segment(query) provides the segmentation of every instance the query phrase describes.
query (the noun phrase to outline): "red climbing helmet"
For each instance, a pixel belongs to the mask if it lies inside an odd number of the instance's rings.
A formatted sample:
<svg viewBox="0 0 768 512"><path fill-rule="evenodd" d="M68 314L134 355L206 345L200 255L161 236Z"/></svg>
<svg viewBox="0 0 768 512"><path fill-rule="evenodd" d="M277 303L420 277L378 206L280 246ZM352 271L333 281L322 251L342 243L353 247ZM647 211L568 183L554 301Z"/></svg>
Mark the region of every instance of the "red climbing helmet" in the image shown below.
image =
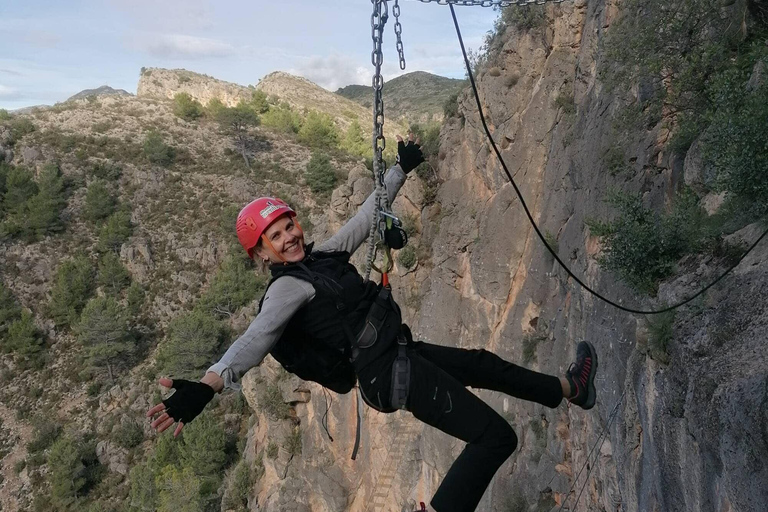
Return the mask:
<svg viewBox="0 0 768 512"><path fill-rule="evenodd" d="M248 256L253 260L253 250L256 246L261 236L269 226L271 224L285 213L295 218L296 214L287 203L276 197L261 197L248 204L242 209L238 215L236 223L236 230L239 241L248 254Z"/></svg>

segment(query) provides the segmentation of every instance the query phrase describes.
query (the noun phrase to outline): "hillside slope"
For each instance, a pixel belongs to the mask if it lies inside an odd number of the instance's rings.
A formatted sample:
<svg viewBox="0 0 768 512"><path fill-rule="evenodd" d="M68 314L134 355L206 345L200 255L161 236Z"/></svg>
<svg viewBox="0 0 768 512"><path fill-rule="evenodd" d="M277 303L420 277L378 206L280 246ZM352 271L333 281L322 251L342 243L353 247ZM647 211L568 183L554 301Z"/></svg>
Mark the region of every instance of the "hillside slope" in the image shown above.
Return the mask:
<svg viewBox="0 0 768 512"><path fill-rule="evenodd" d="M385 82L383 98L386 106L386 113L395 119L410 123L426 123L432 121L442 121L444 106L451 96L457 94L467 83L463 80L452 79L421 71L416 71L397 77ZM336 93L352 100L368 108L372 105L372 90L371 86L351 85L337 89Z"/></svg>

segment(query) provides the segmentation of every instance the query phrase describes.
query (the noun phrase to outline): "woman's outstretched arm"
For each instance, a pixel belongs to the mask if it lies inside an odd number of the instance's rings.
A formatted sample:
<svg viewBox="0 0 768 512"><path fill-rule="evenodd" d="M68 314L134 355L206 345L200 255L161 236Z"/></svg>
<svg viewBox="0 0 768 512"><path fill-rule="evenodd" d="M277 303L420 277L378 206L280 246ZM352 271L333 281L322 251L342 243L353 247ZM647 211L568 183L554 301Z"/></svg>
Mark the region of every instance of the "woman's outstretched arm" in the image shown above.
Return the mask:
<svg viewBox="0 0 768 512"><path fill-rule="evenodd" d="M322 251L347 251L352 255L368 237L372 218L376 205L374 191L361 206L356 214L332 237L318 246L315 250ZM390 168L385 178L385 184L387 189L389 204L393 202L399 190L405 182L406 175L398 164Z"/></svg>

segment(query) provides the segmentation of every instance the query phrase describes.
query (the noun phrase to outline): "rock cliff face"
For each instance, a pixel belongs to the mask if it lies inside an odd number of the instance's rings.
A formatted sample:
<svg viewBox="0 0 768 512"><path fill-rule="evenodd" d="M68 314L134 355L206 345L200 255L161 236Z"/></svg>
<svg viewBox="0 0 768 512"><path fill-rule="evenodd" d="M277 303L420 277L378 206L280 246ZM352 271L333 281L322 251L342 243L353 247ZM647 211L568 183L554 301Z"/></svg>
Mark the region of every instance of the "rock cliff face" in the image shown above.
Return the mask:
<svg viewBox="0 0 768 512"><path fill-rule="evenodd" d="M175 94L186 92L205 106L211 99L218 98L226 106L230 107L234 106L241 100L249 100L251 95L248 87L220 80L204 75L181 69L171 70L159 68L143 68L137 88L137 96L168 99L173 99Z"/></svg>
<svg viewBox="0 0 768 512"><path fill-rule="evenodd" d="M767 330L768 274L764 262L768 249L758 247L735 272L698 302L677 312L668 364L653 360L648 353L646 321L600 302L571 280L547 252L532 229L483 132L471 91L460 96L460 117L446 121L441 136L438 202L421 212L422 238L432 246L413 271L398 271L395 296L406 306L408 320L418 337L446 345L487 348L512 361L523 361L523 345L534 346L533 369L562 376L572 358L575 341L590 339L600 354L597 407L588 412L563 405L554 410L483 390L474 390L513 424L520 440L519 448L499 472L477 510L569 510L674 511L764 510L768 491L758 483L768 481L768 358L761 347ZM478 79L483 110L505 161L541 229L553 235L560 257L591 286L620 303L648 308L688 296L724 270L709 260L690 260L678 277L663 285L653 304L629 290L595 264L600 245L585 226L585 219L610 215L603 199L612 186L643 193L648 202L661 209L684 182L697 180L693 161L665 152L666 131L659 125L635 136L631 158L634 174L627 180L607 173L602 158L609 147L611 120L621 102L604 92L598 78L597 50L616 10L610 3L580 1L548 7L549 27L525 32L509 28L502 48ZM335 399L328 416L333 445L319 427L324 408L321 388L294 382L285 391L303 428L304 451L301 459L279 458L260 485L256 510L303 510L401 511L429 498L464 445L402 413L382 415L366 409L362 450L358 464L347 459L354 433L354 397ZM255 452L279 427L265 420L253 427L249 446ZM405 190L401 205L419 204L419 190ZM739 234L751 242L758 236L753 226ZM573 109L567 108L560 98L573 97Z"/></svg>

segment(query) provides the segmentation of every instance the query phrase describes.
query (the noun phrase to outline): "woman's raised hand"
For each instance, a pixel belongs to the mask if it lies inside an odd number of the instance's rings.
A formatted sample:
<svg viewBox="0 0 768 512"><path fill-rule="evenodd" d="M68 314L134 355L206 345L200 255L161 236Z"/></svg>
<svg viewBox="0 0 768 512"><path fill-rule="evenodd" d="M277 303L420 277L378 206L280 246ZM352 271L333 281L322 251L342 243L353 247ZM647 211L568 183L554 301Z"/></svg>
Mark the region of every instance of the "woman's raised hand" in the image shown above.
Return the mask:
<svg viewBox="0 0 768 512"><path fill-rule="evenodd" d="M406 174L415 168L425 160L421 150L418 137L414 143L414 136L413 132L409 132L408 143L405 143L403 138L399 135L395 136L398 142L398 151L397 162Z"/></svg>
<svg viewBox="0 0 768 512"><path fill-rule="evenodd" d="M208 384L180 379L173 380L166 378L162 378L158 380L162 386L175 389L174 393L160 403L151 408L145 415L150 418L160 413L158 417L152 421L151 427L156 429L159 433L164 431L177 422L179 422L174 431L174 437L178 436L184 425L190 422L201 413L207 404L212 400L215 393L214 389Z"/></svg>

